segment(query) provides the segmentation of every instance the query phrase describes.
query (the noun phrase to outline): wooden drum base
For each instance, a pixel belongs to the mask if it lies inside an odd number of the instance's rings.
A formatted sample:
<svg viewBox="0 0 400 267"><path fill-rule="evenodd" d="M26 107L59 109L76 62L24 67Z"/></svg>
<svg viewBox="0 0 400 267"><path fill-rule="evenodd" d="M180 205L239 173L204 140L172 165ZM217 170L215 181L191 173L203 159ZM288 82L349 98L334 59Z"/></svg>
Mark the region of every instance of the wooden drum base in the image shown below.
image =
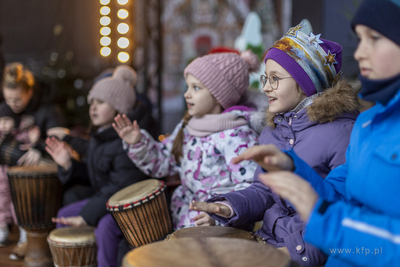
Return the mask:
<svg viewBox="0 0 400 267"><path fill-rule="evenodd" d="M47 241L47 237L51 229L42 229L40 230L26 230L27 234L27 249L24 260L24 267L54 267L51 254L49 246Z"/></svg>

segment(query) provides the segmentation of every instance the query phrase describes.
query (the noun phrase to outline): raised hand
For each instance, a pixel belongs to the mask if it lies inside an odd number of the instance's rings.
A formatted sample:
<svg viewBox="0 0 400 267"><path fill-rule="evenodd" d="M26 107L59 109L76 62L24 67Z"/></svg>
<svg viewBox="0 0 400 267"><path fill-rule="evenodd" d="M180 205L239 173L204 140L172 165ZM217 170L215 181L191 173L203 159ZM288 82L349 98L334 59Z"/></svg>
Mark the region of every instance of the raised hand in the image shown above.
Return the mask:
<svg viewBox="0 0 400 267"><path fill-rule="evenodd" d="M54 137L48 137L45 142L46 142L46 150L56 163L60 166L65 170L69 169L72 163L71 158L71 154L66 144L63 142Z"/></svg>
<svg viewBox="0 0 400 267"><path fill-rule="evenodd" d="M196 226L215 226L215 220L208 215L207 213L203 212L193 218L195 221Z"/></svg>
<svg viewBox="0 0 400 267"><path fill-rule="evenodd" d="M294 207L301 217L303 221L307 222L315 205L319 198L318 194L314 190L310 183L305 180L299 176L291 172L285 171L280 171L278 172L263 173L259 175L259 179L274 192L289 201Z"/></svg>
<svg viewBox="0 0 400 267"><path fill-rule="evenodd" d="M290 171L294 171L294 166L293 161L287 154L282 152L280 149L273 145L260 145L251 147L245 151L237 157L233 158L231 162L234 164L237 164L244 160L253 160L259 164L264 170L271 171L285 170Z"/></svg>
<svg viewBox="0 0 400 267"><path fill-rule="evenodd" d="M135 144L137 143L141 140L142 136L140 129L140 128L135 120L133 124L125 114L122 115L122 117L119 113L115 118L115 123L111 124L122 140L123 139L126 143L131 144Z"/></svg>
<svg viewBox="0 0 400 267"><path fill-rule="evenodd" d="M67 225L73 227L77 227L75 228L87 226L87 224L85 220L84 220L82 216L72 216L70 217L52 218L52 222Z"/></svg>
<svg viewBox="0 0 400 267"><path fill-rule="evenodd" d="M229 207L227 205L220 203L211 203L196 201L192 200L194 201L190 204L189 209L193 210L206 212L210 213L214 213L216 214L224 216L222 217L227 217L231 215L231 211Z"/></svg>

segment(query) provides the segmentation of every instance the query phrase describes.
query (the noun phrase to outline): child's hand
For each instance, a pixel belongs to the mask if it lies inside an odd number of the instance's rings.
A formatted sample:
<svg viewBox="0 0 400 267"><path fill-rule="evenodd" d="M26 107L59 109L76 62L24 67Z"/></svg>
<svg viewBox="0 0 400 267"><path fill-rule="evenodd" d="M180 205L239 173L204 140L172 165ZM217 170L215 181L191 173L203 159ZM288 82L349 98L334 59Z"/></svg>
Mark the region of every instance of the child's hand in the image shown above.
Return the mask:
<svg viewBox="0 0 400 267"><path fill-rule="evenodd" d="M41 152L38 150L33 148L29 148L27 152L23 155L20 158L17 162L18 165L30 166L39 164L38 163L41 158Z"/></svg>
<svg viewBox="0 0 400 267"><path fill-rule="evenodd" d="M56 163L60 166L65 170L68 170L72 164L70 151L65 143L61 141L54 137L48 137L45 142L46 142L46 150Z"/></svg>
<svg viewBox="0 0 400 267"><path fill-rule="evenodd" d="M251 147L237 157L233 158L231 162L234 164L237 164L244 160L253 160L259 164L264 170L271 171L277 171L282 170L293 171L294 167L293 160L285 153L284 153L274 145L260 145Z"/></svg>
<svg viewBox="0 0 400 267"><path fill-rule="evenodd" d="M36 126L32 126L29 130L29 134L28 135L30 143L31 144L36 144L40 137L40 131L39 127L35 125Z"/></svg>
<svg viewBox="0 0 400 267"><path fill-rule="evenodd" d="M132 145L137 143L141 140L142 136L140 129L140 128L135 120L133 124L125 114L121 116L120 114L115 117L115 123L112 123L113 127L120 137L122 139L127 143Z"/></svg>
<svg viewBox="0 0 400 267"><path fill-rule="evenodd" d="M222 217L227 217L231 215L231 211L229 207L227 205L220 203L210 203L197 201L193 200L194 201L190 204L189 209L193 210L206 212L210 213L214 213L220 215L224 216Z"/></svg>
<svg viewBox="0 0 400 267"><path fill-rule="evenodd" d="M196 226L215 226L215 220L208 215L207 213L203 212L193 218L195 220L196 224Z"/></svg>
<svg viewBox="0 0 400 267"><path fill-rule="evenodd" d="M52 218L52 222L67 225L73 227L77 227L75 228L87 226L87 224L85 220L84 220L82 216L73 216L71 217L66 217L56 218Z"/></svg>

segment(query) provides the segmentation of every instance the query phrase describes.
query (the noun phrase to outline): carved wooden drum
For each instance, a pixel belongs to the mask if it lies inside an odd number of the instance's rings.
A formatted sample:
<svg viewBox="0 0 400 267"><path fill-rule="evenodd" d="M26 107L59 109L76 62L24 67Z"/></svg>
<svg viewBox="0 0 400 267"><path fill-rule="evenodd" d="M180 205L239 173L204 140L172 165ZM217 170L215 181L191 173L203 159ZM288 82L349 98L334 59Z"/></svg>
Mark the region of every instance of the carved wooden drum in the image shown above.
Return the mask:
<svg viewBox="0 0 400 267"><path fill-rule="evenodd" d="M123 189L114 194L107 202L107 208L112 214L114 218L128 242L133 247L137 247L163 238L168 234L172 232L172 226L166 199L165 192L166 187L163 182L156 179L149 179L134 184Z"/></svg>
<svg viewBox="0 0 400 267"><path fill-rule="evenodd" d="M55 267L68 267L72 266L77 267L93 267L97 266L97 254L96 239L93 227L86 227L82 228L62 228L51 231L47 239L49 244Z"/></svg>

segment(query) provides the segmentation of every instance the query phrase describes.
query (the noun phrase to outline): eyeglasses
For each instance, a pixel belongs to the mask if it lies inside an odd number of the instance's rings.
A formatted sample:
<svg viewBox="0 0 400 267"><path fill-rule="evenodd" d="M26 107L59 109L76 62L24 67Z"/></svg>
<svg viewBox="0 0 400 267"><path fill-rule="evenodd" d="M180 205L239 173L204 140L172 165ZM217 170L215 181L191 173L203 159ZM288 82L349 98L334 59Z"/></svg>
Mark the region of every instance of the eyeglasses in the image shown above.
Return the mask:
<svg viewBox="0 0 400 267"><path fill-rule="evenodd" d="M260 81L262 85L263 89L264 88L268 80L270 85L273 90L276 90L279 86L279 80L290 78L294 78L292 77L288 77L280 78L273 74L272 74L268 77L265 75L261 75L260 77Z"/></svg>

